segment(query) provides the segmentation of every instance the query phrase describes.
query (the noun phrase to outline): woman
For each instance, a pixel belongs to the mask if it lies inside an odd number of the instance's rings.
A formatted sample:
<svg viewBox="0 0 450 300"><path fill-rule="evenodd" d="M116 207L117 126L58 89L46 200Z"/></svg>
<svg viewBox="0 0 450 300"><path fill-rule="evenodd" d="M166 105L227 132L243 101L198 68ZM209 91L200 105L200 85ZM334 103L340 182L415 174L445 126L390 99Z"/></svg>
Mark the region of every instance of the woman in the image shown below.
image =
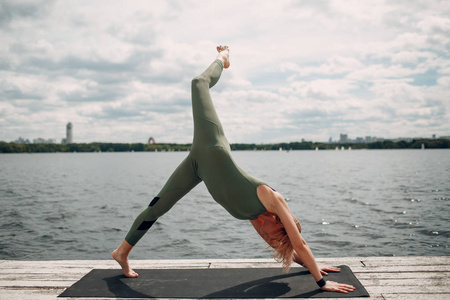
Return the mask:
<svg viewBox="0 0 450 300"><path fill-rule="evenodd" d="M253 177L238 167L231 157L231 151L208 90L218 82L223 69L230 66L228 46L219 46L217 59L200 75L192 80L192 103L194 122L194 135L192 148L188 156L173 173L158 195L153 199L149 205L136 219L121 245L112 253L113 257L121 266L126 277L132 277L139 276L130 267L128 257L131 250L157 219L165 213L180 199L199 183L203 180L213 198L227 210L230 214L239 219L248 219L257 231L270 246L274 248L275 255L287 270L293 261L306 266L322 290L346 293L355 290L353 286L330 281L324 282L322 275L327 275L327 271L339 272L339 268L329 267L319 268L308 245L302 237L300 224L291 214L286 202L280 193L273 190L265 183Z"/></svg>

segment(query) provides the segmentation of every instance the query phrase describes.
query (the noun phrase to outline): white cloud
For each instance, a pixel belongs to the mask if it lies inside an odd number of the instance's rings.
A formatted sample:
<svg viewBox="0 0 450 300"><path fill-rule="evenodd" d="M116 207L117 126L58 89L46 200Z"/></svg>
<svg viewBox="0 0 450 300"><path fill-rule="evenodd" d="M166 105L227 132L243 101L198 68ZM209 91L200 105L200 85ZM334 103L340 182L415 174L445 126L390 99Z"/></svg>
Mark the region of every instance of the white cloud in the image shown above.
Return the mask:
<svg viewBox="0 0 450 300"><path fill-rule="evenodd" d="M433 52L419 51L403 51L392 54L390 57L393 64L406 64L413 65L419 63L421 59L425 59L428 60L432 59L436 57L436 54L432 53Z"/></svg>
<svg viewBox="0 0 450 300"><path fill-rule="evenodd" d="M143 142L151 135L161 142L190 142L192 135L189 81L213 60L215 44L231 45L232 67L224 72L221 80L212 93L230 142L260 142L283 141L305 137L316 140L325 140L342 132L360 136L371 135L390 137L413 135L449 135L449 85L450 5L443 1L310 1L232 1L222 2L198 1L2 1L0 12L0 30L2 37L0 50L0 140L14 140L21 136L31 139L38 137L59 139L64 136L64 125L70 120L74 125L76 142L104 141Z"/></svg>
<svg viewBox="0 0 450 300"><path fill-rule="evenodd" d="M339 80L331 79L316 79L318 80L306 81L298 81L291 84L293 94L303 98L308 98L325 100L328 99L332 100L336 98L341 98L347 96L351 90L357 88L355 82L348 80L343 79Z"/></svg>
<svg viewBox="0 0 450 300"><path fill-rule="evenodd" d="M442 77L437 80L437 82L439 86L447 88L450 87L450 77L448 76L444 77Z"/></svg>
<svg viewBox="0 0 450 300"><path fill-rule="evenodd" d="M330 75L337 74L347 73L351 71L356 70L363 67L363 64L358 60L354 58L350 57L345 57L334 55L324 63L318 66L304 67L300 65L289 62L283 64L282 66L284 71L288 70L293 71L297 73L301 76L304 76L314 74Z"/></svg>

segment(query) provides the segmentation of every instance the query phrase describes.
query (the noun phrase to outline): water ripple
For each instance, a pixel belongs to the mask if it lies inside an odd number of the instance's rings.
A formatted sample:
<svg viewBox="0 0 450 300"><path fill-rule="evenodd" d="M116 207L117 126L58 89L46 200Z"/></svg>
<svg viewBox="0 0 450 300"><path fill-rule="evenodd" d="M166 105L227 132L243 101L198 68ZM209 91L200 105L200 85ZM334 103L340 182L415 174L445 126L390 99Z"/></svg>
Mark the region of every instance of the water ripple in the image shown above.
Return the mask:
<svg viewBox="0 0 450 300"><path fill-rule="evenodd" d="M404 151L342 151L234 152L235 160L253 175L266 181L288 199L289 207L302 223L302 234L317 257L412 255L450 255L448 244L450 236L448 225L450 190L450 163L448 150L426 151ZM122 240L134 219L150 202L187 153L176 153L26 154L0 155L1 177L0 196L2 207L0 211L0 259L109 259L110 253ZM169 213L161 217L133 251L133 258L171 259L176 258L268 258L271 252L248 221L236 220L212 200L202 183L177 203Z"/></svg>

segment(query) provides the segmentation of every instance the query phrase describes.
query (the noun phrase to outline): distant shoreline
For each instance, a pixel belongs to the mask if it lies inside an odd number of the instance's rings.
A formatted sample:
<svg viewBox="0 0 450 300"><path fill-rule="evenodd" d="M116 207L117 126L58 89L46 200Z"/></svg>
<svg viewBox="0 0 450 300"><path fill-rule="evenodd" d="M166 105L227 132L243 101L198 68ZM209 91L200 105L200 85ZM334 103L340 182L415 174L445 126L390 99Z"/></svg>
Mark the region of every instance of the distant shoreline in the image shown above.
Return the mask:
<svg viewBox="0 0 450 300"><path fill-rule="evenodd" d="M160 143L155 144L133 143L101 143L97 142L89 143L75 143L66 145L60 144L20 144L12 142L11 143L0 141L0 153L43 153L66 152L145 152L168 151L189 151L192 144ZM303 142L277 143L272 144L236 143L230 144L231 150L242 150L273 151L284 150L282 151L297 150L328 150L343 149L347 150L350 148L355 150L362 149L422 149L423 146L426 149L446 149L450 148L450 140L444 139L417 139L410 142L402 141L395 142L386 140L370 143L349 143L341 144L337 143Z"/></svg>

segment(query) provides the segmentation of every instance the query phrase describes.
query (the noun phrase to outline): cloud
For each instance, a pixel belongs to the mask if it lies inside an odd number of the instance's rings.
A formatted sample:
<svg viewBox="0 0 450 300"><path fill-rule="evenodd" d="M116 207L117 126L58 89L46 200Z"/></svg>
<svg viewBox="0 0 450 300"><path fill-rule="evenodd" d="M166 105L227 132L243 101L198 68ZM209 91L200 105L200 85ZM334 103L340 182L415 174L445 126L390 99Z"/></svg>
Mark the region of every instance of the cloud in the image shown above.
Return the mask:
<svg viewBox="0 0 450 300"><path fill-rule="evenodd" d="M0 26L4 26L6 27L10 24L14 22L20 22L29 19L38 19L44 17L48 12L48 11L55 2L51 0L47 1L46 0L38 1L24 1L4 0L0 5Z"/></svg>
<svg viewBox="0 0 450 300"><path fill-rule="evenodd" d="M217 44L231 45L232 65L211 92L229 140L233 142L275 142L305 138L324 141L343 133L349 133L351 137L373 135L391 138L410 135L414 136L449 135L449 90L450 62L449 53L450 5L443 1L289 1L230 1L213 3L205 1L26 1L2 1L0 9L0 31L2 35L0 51L0 140L14 140L21 136L31 139L38 137L61 139L65 133L65 124L70 120L74 125L76 142L98 141L143 142L151 135L163 142L190 142L192 138L192 119L190 103L190 80L204 70L215 57L214 49Z"/></svg>

